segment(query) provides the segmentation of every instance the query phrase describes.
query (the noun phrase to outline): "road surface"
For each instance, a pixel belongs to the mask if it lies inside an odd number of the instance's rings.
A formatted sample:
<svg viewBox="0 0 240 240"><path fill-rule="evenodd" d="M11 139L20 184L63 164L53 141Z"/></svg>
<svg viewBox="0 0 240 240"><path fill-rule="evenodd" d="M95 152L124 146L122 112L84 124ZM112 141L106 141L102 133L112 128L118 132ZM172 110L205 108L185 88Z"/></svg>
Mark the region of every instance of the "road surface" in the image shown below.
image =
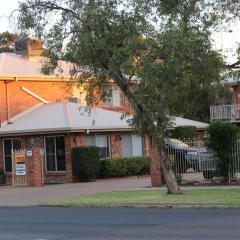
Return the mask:
<svg viewBox="0 0 240 240"><path fill-rule="evenodd" d="M171 239L183 240L191 239L220 240L224 239L229 240L236 239L240 239L240 209L169 209L147 208L78 208L40 207L35 206L31 207L4 207L0 208L0 240L77 240L81 239L88 240L118 240L122 239L133 240L140 240L144 239L148 240Z"/></svg>

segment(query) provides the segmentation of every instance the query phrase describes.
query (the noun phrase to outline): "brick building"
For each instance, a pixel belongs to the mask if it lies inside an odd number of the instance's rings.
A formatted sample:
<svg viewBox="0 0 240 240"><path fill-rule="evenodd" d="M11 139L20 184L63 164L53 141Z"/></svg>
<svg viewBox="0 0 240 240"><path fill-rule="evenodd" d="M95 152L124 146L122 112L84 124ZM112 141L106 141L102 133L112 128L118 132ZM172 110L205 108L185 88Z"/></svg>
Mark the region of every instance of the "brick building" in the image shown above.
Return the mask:
<svg viewBox="0 0 240 240"><path fill-rule="evenodd" d="M42 163L37 165L44 167L38 171L43 173L43 179L31 185L40 185L41 181L45 183L64 183L73 181L71 161L71 148L84 145L94 145L100 147L100 154L102 158L110 157L129 156L141 156L146 153L147 149L144 145L145 141L139 136L132 133L132 129L128 124L127 119L121 119L121 113L111 111L98 108L86 108L77 103L65 102L58 102L60 103L41 104L30 109L18 115L11 119L12 124L5 123L0 130L0 165L6 173L8 182L11 181L12 172L11 149L27 149L33 152L36 159L29 159L30 166L32 161L41 161ZM41 154L42 152L43 158L41 159Z"/></svg>
<svg viewBox="0 0 240 240"><path fill-rule="evenodd" d="M52 75L45 75L41 73L42 62L46 60L41 56L43 46L41 42L33 40L20 42L16 45L16 53L0 53L0 168L4 169L7 177L7 182L11 182L12 163L11 158L11 149L30 149L33 155L28 158L28 180L30 186L39 186L43 183L61 183L73 181L71 166L71 147L85 145L94 145L99 146L103 157L150 155L151 159L151 171L152 183L155 187L161 184L161 174L159 157L152 143L151 138L146 136L142 138L133 134L126 120L121 120L121 113L130 113L131 111L126 98L117 86L111 85L107 86L107 90L112 92L111 96L99 101L95 108L91 109L89 117L86 112L79 113L87 105L85 99L86 93L74 83L69 75L70 64L63 62L59 62L61 66L61 77L57 71ZM206 128L206 124L180 118L176 118L173 126L186 125L198 126L200 133Z"/></svg>

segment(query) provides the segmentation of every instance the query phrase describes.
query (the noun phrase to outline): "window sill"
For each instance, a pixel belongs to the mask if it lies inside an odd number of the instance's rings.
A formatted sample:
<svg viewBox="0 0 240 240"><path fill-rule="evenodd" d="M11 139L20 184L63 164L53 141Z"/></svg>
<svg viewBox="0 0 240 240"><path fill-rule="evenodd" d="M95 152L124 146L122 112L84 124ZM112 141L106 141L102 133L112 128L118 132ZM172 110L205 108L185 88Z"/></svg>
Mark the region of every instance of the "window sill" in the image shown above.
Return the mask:
<svg viewBox="0 0 240 240"><path fill-rule="evenodd" d="M111 109L120 110L124 110L125 109L124 106L102 106L102 108L107 109Z"/></svg>

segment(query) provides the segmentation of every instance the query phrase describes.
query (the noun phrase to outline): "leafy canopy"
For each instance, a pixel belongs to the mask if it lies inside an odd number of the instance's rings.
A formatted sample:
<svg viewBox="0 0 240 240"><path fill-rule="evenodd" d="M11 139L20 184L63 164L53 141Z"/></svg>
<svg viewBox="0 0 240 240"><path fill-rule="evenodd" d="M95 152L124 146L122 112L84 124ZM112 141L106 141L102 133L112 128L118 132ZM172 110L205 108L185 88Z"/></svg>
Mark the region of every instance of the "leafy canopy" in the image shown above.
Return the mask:
<svg viewBox="0 0 240 240"><path fill-rule="evenodd" d="M89 83L93 87L99 86L101 88L112 79L119 85L135 109L135 115L133 126L144 131L156 132L156 128L165 128L170 121L169 116L175 114L199 119L203 118L209 103L215 100L216 87L219 80L223 62L219 54L212 50L210 35L210 26L216 18L212 11L202 11L206 6L216 8L214 1L143 1L137 0L133 1L101 0L95 1L67 0L63 1L53 0L28 0L20 5L21 13L19 17L20 27L33 33L38 37L43 37L47 48L45 54L50 60L45 67L48 73L57 66L58 60L63 59L72 62L74 66L71 73L73 77L81 82L85 81L86 77L95 76ZM135 86L133 91L133 80L142 83ZM90 96L88 101L95 101ZM202 115L201 111L202 108L206 109Z"/></svg>

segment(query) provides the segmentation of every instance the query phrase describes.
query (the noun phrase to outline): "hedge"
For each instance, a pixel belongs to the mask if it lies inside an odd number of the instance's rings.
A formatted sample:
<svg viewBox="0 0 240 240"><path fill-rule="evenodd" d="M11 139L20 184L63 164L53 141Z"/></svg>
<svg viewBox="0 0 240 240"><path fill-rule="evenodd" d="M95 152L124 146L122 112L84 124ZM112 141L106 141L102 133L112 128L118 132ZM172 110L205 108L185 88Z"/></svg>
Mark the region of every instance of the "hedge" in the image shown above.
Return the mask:
<svg viewBox="0 0 240 240"><path fill-rule="evenodd" d="M150 160L148 157L142 156L140 157L126 157L112 158L102 159L100 162L100 171L98 177L101 178L123 177L128 176L134 176L145 175L150 173Z"/></svg>
<svg viewBox="0 0 240 240"><path fill-rule="evenodd" d="M236 141L240 131L240 128L232 123L224 121L218 120L220 121L215 121L211 123L210 124L206 130L207 135L206 138L206 142L207 146L213 150L217 156L217 172L216 172L219 176L223 177L223 180L227 182L230 180L229 177L229 171L230 173L233 162L232 164L232 153L233 143Z"/></svg>
<svg viewBox="0 0 240 240"><path fill-rule="evenodd" d="M73 175L79 179L79 181L85 182L88 181L95 181L96 178L99 172L99 162L100 158L99 157L99 148L94 146L81 146L83 147L72 148L72 165Z"/></svg>

